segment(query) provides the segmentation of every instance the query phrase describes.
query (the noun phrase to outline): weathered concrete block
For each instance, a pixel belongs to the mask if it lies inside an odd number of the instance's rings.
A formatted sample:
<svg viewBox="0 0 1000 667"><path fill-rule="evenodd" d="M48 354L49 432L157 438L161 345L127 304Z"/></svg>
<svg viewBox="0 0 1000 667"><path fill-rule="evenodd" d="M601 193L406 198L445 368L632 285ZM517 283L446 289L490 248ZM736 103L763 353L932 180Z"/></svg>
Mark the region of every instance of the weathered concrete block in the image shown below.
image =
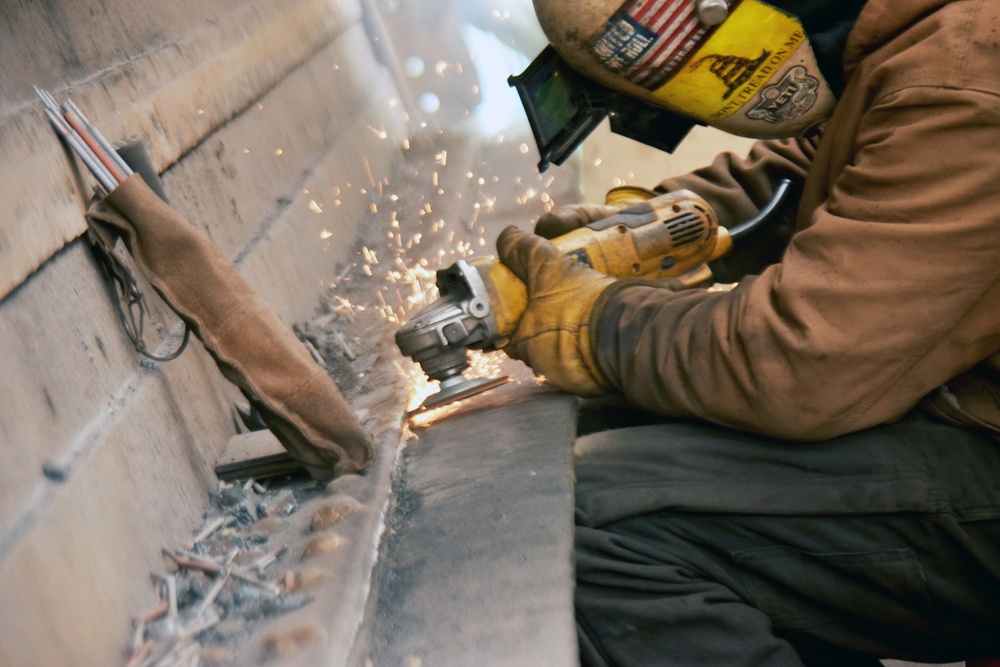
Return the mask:
<svg viewBox="0 0 1000 667"><path fill-rule="evenodd" d="M354 259L350 254L361 221L372 202L365 192L369 174L385 174L400 154L394 143L377 139L368 129L372 117L366 114L353 123L306 183L301 194L286 208L261 240L258 249L243 262L242 269L261 293L290 324L313 312L317 306L317 295L334 280L338 268Z"/></svg>
<svg viewBox="0 0 1000 667"><path fill-rule="evenodd" d="M77 162L67 156L30 91L33 83L49 88L61 98L68 92L110 141L136 133L149 139L155 164L171 165L221 125L238 114L350 26L360 22L360 8L356 0L292 0L278 4L264 0L245 0L228 10L191 8L187 18L172 19L199 3L135 3L128 9L113 8L105 23L100 18L108 9L105 3L26 4L0 25L17 38L13 41L2 40L7 50L38 56L43 63L58 54L60 60L48 69L35 67L33 58L6 58L0 81L14 81L17 104L6 104L0 120L0 194L10 215L0 220L0 297L6 294L65 243L82 233L81 204L93 182L89 175L76 179ZM120 26L137 26L132 38L124 36ZM86 19L74 20L75 12L86 15Z"/></svg>
<svg viewBox="0 0 1000 667"><path fill-rule="evenodd" d="M324 202L330 194L325 190L304 198L304 190L313 185L315 168L321 160L347 160L353 156L341 152L331 157L333 146L350 138L362 143L361 130L374 146L378 137L366 127L380 121L381 109L373 106L375 93L389 97L392 90L386 88L359 25L355 25L253 102L241 114L212 134L162 176L173 206L213 240L227 256L236 257L261 231L261 222L277 218L295 200Z"/></svg>
<svg viewBox="0 0 1000 667"><path fill-rule="evenodd" d="M16 409L0 411L0 430L9 446L0 451L0 477L9 478L0 488L0 529L16 517L38 483L44 483L41 465L50 460L57 464L72 453L83 430L137 366L138 358L128 347L99 269L81 242L46 266L46 271L4 302L0 324L0 348L8 366L8 381L0 390L4 405ZM316 306L316 296L335 276L336 265L345 262L359 222L371 200L362 192L374 174L384 174L398 154L395 141L381 139L368 127L385 124L381 98L354 108L350 123L326 124L327 135L318 149L303 150L306 161L289 170L310 174L307 180L294 182L294 173L278 180L289 203L283 205L266 196L248 194L261 189L251 172L219 184L217 193L247 194L246 218L213 206L217 196L174 185L198 182L214 173L202 158L188 168L186 161L171 171L166 184L178 210L187 209L188 218L212 237L229 234L228 255L246 254L243 270L247 277L290 323L310 313ZM243 117L227 126L220 135L266 136L277 120L250 109ZM317 109L309 94L314 82L307 76L288 84L304 102L291 108ZM148 324L172 327L177 321L147 286L144 290L159 317ZM295 123L297 115L287 112L280 116ZM312 197L323 201L323 211L314 212L319 206ZM338 190L339 196L317 194ZM219 377L213 392L224 384ZM156 340L155 330L146 338Z"/></svg>
<svg viewBox="0 0 1000 667"><path fill-rule="evenodd" d="M13 525L24 521L34 499L52 484L42 471L45 465L53 476L73 476L76 464L102 437L103 424L116 412L127 411L140 372L139 358L125 337L102 275L83 243L78 241L51 261L39 275L0 304L0 358L4 359L4 381L0 386L0 479L0 546L10 541ZM207 394L219 392L224 382L206 357L197 361L197 353L188 353L191 359L175 362L197 368L197 376L183 379ZM153 321L146 339L153 342L157 337ZM224 405L216 398L215 410Z"/></svg>
<svg viewBox="0 0 1000 667"><path fill-rule="evenodd" d="M50 482L36 492L30 518L16 541L4 550L0 571L0 664L22 667L57 665L119 665L128 639L122 620L140 612L149 601L148 590L128 574L162 570L161 547L187 539L198 520L212 472L205 462L210 450L223 440L214 406L202 406L178 394L178 387L196 386L203 372L193 354L173 364L167 373L153 370L139 372L128 407L113 416L104 435L64 484Z"/></svg>

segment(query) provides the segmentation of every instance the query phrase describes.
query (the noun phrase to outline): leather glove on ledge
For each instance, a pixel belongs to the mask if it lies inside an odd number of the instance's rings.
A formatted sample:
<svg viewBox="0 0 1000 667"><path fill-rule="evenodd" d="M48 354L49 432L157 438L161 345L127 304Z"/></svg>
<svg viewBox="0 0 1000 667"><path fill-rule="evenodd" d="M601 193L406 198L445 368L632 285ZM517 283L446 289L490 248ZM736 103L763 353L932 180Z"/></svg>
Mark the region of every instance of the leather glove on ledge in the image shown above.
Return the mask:
<svg viewBox="0 0 1000 667"><path fill-rule="evenodd" d="M600 308L595 314L595 305L607 288L618 281L564 255L556 246L546 239L511 226L500 234L497 244L499 258L527 287L528 298L527 307L507 345L503 349L508 355L529 365L537 375L542 375L556 388L584 397L593 397L610 393L613 389L598 366L591 333L592 323L599 316Z"/></svg>

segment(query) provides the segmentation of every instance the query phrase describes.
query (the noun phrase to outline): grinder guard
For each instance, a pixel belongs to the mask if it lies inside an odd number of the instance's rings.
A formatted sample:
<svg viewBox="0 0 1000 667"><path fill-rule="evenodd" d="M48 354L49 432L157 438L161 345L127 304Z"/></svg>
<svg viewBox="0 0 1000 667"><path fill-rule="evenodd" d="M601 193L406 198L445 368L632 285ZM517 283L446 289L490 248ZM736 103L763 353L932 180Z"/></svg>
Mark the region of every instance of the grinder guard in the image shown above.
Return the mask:
<svg viewBox="0 0 1000 667"><path fill-rule="evenodd" d="M497 336L497 325L484 281L476 269L463 259L453 265L437 272L437 284L441 298L420 311L410 322L396 332L395 337L397 345L402 353L418 362L429 378L444 383L453 378L459 379L468 366L467 353L468 348L490 349Z"/></svg>

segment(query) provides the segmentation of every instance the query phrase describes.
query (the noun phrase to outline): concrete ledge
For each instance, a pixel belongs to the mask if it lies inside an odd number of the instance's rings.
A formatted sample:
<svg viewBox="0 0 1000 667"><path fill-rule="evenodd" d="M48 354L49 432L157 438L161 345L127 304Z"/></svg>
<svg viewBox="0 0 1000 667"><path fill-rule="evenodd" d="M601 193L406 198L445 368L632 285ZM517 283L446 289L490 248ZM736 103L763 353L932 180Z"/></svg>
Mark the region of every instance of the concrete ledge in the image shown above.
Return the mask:
<svg viewBox="0 0 1000 667"><path fill-rule="evenodd" d="M576 399L528 381L471 401L459 412L419 432L405 451L394 514L389 518L390 531L377 577L380 585L369 657L375 665L468 665L557 667L578 664L572 593L573 502L571 452L576 420Z"/></svg>

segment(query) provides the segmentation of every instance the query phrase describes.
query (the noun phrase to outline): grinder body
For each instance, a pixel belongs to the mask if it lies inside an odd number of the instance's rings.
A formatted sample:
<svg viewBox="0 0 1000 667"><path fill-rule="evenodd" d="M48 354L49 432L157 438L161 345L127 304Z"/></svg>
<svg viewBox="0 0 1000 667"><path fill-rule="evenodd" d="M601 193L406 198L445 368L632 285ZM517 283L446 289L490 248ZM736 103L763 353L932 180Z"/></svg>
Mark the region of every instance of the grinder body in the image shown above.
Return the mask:
<svg viewBox="0 0 1000 667"><path fill-rule="evenodd" d="M630 204L617 213L551 240L565 254L600 272L617 278L640 277L652 280L665 277L675 278L689 286L695 286L713 279L706 263L727 253L732 246L728 231L719 226L713 210L702 198L688 190L679 190ZM497 329L491 348L502 348L513 333L527 305L527 291L525 285L500 260L488 259L471 262L482 276L494 313ZM622 202L612 190L610 202Z"/></svg>

